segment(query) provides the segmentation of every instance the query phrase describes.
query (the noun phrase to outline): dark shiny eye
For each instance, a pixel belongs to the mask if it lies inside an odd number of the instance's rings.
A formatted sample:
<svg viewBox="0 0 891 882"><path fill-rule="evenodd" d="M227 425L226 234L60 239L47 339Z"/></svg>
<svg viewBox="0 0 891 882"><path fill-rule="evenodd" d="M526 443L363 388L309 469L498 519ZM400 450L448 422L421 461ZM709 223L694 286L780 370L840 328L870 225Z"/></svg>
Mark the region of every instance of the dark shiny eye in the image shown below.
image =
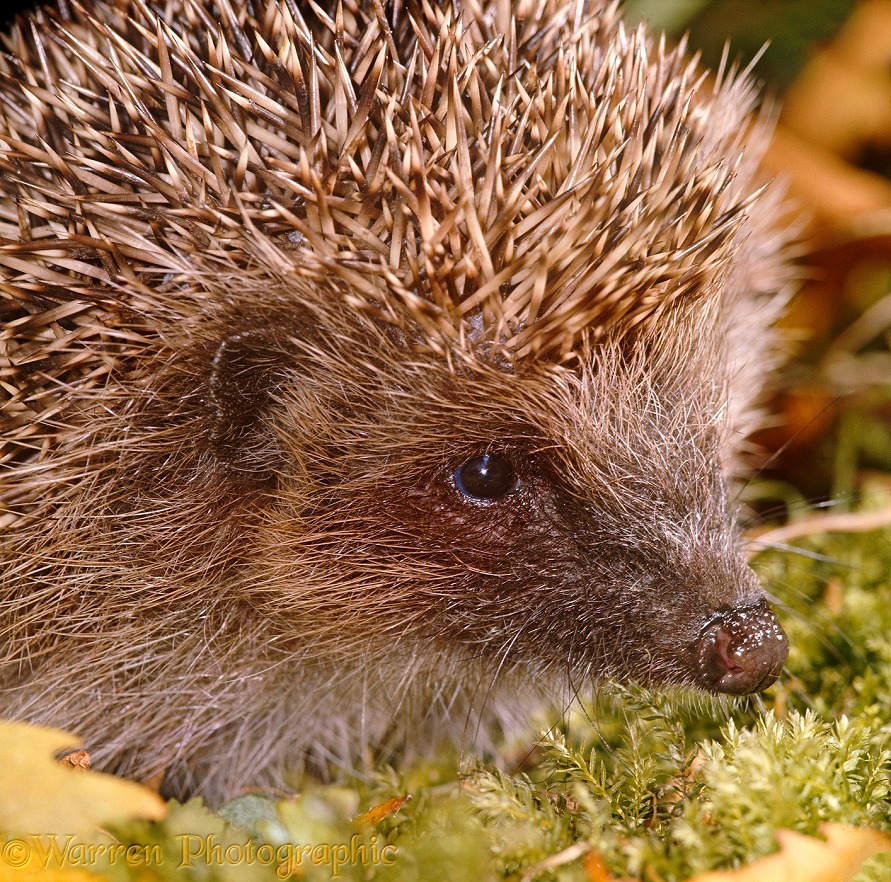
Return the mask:
<svg viewBox="0 0 891 882"><path fill-rule="evenodd" d="M492 500L500 498L511 492L517 486L517 477L510 462L502 456L486 454L469 459L455 471L454 478L457 488L467 496L479 499Z"/></svg>

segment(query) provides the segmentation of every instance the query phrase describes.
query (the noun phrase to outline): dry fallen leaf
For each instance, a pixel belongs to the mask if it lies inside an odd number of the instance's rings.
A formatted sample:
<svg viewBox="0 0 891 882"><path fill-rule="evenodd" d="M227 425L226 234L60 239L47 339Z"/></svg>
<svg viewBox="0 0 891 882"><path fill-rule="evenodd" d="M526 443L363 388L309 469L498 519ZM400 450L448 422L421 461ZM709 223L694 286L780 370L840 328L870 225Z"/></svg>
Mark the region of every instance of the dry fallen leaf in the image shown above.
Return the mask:
<svg viewBox="0 0 891 882"><path fill-rule="evenodd" d="M367 825L374 826L384 818L402 808L411 797L409 794L401 797L396 797L389 800L378 806L372 808L355 818L355 823L362 825Z"/></svg>
<svg viewBox="0 0 891 882"><path fill-rule="evenodd" d="M99 833L101 825L137 818L153 820L162 818L166 813L165 803L159 796L141 785L105 774L66 767L54 758L61 753L70 753L77 745L79 739L65 732L18 723L0 722L0 828L4 833L25 836L58 834L71 835L89 840Z"/></svg>
<svg viewBox="0 0 891 882"><path fill-rule="evenodd" d="M90 769L91 765L91 758L88 752L83 750L77 750L60 757L59 762L64 766L80 769L85 771Z"/></svg>
<svg viewBox="0 0 891 882"><path fill-rule="evenodd" d="M766 172L783 180L791 197L804 208L812 220L807 236L811 246L828 246L868 231L888 229L891 212L891 184L880 175L856 167L822 145L813 143L784 125L778 125L769 150L762 163Z"/></svg>
<svg viewBox="0 0 891 882"><path fill-rule="evenodd" d="M704 873L696 876L689 882L850 882L868 858L883 852L891 851L891 838L874 830L827 823L821 827L821 833L826 837L824 841L789 830L781 830L776 833L780 851L739 869Z"/></svg>
<svg viewBox="0 0 891 882"><path fill-rule="evenodd" d="M619 879L611 875L600 855L594 851L590 851L583 858L581 862L589 882L632 882L628 880Z"/></svg>

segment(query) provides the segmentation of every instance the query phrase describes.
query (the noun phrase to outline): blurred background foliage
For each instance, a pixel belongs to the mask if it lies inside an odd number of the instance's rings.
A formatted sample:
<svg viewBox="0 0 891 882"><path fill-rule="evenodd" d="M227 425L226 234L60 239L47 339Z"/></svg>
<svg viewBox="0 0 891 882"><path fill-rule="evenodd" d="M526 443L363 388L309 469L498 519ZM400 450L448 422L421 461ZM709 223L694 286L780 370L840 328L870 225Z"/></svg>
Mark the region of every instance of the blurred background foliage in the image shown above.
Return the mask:
<svg viewBox="0 0 891 882"><path fill-rule="evenodd" d="M850 15L855 5L855 0L720 0L627 0L623 5L626 20L633 22L640 18L646 19L654 29L664 30L675 37L689 31L691 45L702 52L706 66L717 67L727 43L734 54L747 62L767 48L757 68L760 77L773 88L782 91L790 86L811 57L815 45L831 40Z"/></svg>

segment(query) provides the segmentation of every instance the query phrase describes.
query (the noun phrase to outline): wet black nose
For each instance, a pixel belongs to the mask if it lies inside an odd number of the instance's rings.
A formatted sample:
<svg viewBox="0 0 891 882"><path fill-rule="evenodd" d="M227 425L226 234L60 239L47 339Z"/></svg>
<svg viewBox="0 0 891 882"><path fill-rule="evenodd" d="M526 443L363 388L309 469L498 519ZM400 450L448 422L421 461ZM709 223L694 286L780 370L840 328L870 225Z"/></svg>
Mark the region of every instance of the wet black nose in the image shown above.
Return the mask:
<svg viewBox="0 0 891 882"><path fill-rule="evenodd" d="M780 673L788 654L788 640L783 630L766 601L762 600L754 604L722 611L707 623L700 634L696 660L700 684L709 691L740 695L761 691L771 685Z"/></svg>

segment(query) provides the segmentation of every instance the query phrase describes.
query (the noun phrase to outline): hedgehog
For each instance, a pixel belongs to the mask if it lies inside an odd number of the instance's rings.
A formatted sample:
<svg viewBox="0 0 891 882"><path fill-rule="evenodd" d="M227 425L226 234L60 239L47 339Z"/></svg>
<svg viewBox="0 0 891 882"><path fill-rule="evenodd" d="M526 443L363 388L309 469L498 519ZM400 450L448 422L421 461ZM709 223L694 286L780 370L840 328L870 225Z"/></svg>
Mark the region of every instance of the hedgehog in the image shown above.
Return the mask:
<svg viewBox="0 0 891 882"><path fill-rule="evenodd" d="M245 786L279 781L287 768L353 768L361 755L414 751L448 740L482 749L540 707L589 695L606 679L735 696L770 686L785 664L788 642L744 553L738 497L766 380L783 349L772 329L793 282L779 189L758 172L770 131L749 71L725 63L712 75L681 45L623 23L617 4L600 0L402 0L121 0L67 1L16 19L0 60L0 375L2 379L2 715L77 732L98 767L161 784L165 793L223 799Z"/></svg>

